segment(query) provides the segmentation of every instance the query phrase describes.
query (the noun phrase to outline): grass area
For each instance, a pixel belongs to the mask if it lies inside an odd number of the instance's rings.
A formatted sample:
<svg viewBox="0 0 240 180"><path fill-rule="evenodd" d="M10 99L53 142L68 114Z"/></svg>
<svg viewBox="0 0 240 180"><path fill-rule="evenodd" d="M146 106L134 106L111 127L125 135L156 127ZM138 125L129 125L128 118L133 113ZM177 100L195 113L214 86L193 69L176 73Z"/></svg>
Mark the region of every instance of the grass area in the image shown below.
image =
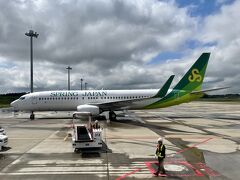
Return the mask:
<svg viewBox="0 0 240 180"><path fill-rule="evenodd" d="M23 95L23 93L18 93L20 94L14 94L0 95L0 108L10 107L10 103L15 100L19 98L19 97Z"/></svg>

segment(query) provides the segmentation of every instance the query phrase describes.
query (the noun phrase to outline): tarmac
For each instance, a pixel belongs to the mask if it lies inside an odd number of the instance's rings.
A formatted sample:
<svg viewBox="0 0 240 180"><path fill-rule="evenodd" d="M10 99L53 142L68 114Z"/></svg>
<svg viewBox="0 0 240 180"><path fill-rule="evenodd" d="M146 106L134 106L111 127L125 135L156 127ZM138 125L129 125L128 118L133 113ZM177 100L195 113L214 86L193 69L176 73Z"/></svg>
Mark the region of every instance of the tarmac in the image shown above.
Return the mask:
<svg viewBox="0 0 240 180"><path fill-rule="evenodd" d="M21 179L27 180L30 179L59 179L105 179L109 180L136 179L209 179L213 180L218 179L239 179L240 175L240 155L239 151L240 133L240 103L204 102L198 101L162 109L132 111L128 111L125 116L119 114L117 120L113 122L99 121L103 130L103 148L98 150L92 150L74 153L71 143L71 138L66 135L71 131L72 112L36 112L36 119L31 121L29 118L29 113L14 113L9 109L0 109L0 125L4 127L9 138L8 147L4 148L0 155L0 180ZM164 143L167 149L164 165L167 172L167 177L154 177L152 173L157 169L157 162L155 156L156 142L160 135L164 138Z"/></svg>

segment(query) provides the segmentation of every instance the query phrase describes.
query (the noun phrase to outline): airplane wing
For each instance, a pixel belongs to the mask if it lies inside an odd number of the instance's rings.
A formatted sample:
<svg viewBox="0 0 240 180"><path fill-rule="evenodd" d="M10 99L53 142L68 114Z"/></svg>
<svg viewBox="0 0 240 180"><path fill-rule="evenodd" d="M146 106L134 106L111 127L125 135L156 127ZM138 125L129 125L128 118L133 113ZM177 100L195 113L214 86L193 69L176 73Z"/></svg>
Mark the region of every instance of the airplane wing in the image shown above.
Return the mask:
<svg viewBox="0 0 240 180"><path fill-rule="evenodd" d="M101 109L105 111L110 110L124 109L128 109L128 107L137 102L149 99L156 98L162 98L166 95L171 84L173 80L174 76L175 75L171 75L159 91L154 96L146 98L138 98L129 100L125 100L115 101L103 103L94 103L90 104L93 105L97 106Z"/></svg>
<svg viewBox="0 0 240 180"><path fill-rule="evenodd" d="M231 87L218 87L220 88L216 88L201 90L197 91L193 91L189 94L196 94L209 92L214 91L225 89L229 88Z"/></svg>
<svg viewBox="0 0 240 180"><path fill-rule="evenodd" d="M129 109L127 108L136 102L148 99L152 99L150 98L142 98L140 99L133 99L129 100L115 101L103 103L92 103L89 105L94 105L99 107L101 109L105 111L112 110L120 110Z"/></svg>

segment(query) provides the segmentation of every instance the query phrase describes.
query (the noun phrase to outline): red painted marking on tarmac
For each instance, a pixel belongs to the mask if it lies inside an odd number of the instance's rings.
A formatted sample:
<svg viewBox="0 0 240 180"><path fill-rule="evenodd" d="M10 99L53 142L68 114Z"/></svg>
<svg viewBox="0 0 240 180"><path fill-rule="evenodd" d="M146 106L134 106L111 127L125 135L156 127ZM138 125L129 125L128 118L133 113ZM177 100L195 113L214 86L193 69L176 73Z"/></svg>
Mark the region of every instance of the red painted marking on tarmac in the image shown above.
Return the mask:
<svg viewBox="0 0 240 180"><path fill-rule="evenodd" d="M127 173L117 178L116 180L120 180L126 178L126 177L135 173L141 170L143 168L137 168L137 169L129 173Z"/></svg>
<svg viewBox="0 0 240 180"><path fill-rule="evenodd" d="M189 163L186 161L168 161L163 163L166 165L167 164L182 165L188 168L189 169L190 169L195 173L193 174L178 174L177 176L185 176L183 177L190 176L196 176L200 177L205 175L203 174L197 169ZM145 162L145 164L148 168L149 170L152 174L155 173L155 169L152 166L152 164L155 164L157 167L158 161L148 161L150 162ZM177 175L175 174L167 174L167 176L175 176Z"/></svg>
<svg viewBox="0 0 240 180"><path fill-rule="evenodd" d="M209 138L201 142L195 144L189 147L183 149L176 152L175 155L178 154L182 153L192 148L196 147L196 146L207 142L212 139L214 138ZM129 173L124 174L116 179L116 180L120 180L126 178L126 177L135 173L141 170L141 168L139 168ZM190 164L187 161L187 165L185 162L185 165L186 165L192 169L194 170L196 176L204 176L204 175ZM150 166L148 166L149 164L149 162L145 162L146 165L149 169L152 174L156 171ZM168 155L167 157L169 157ZM184 162L186 161L182 161Z"/></svg>
<svg viewBox="0 0 240 180"><path fill-rule="evenodd" d="M195 172L195 176L204 176L201 172L194 167L188 162L186 161L181 162L186 166L190 168Z"/></svg>
<svg viewBox="0 0 240 180"><path fill-rule="evenodd" d="M214 170L207 166L206 165L206 164L199 162L200 163L196 163L195 166L196 167L199 169L202 169L207 175L212 176L220 176L220 173Z"/></svg>
<svg viewBox="0 0 240 180"><path fill-rule="evenodd" d="M175 154L179 154L186 151L199 145L205 143L210 140L214 138L209 138L201 142L195 144L189 147L183 149L176 152Z"/></svg>
<svg viewBox="0 0 240 180"><path fill-rule="evenodd" d="M157 161L151 161L147 162L144 162L145 164L148 168L151 174L155 173L155 169L151 166L152 163L156 164L159 162Z"/></svg>

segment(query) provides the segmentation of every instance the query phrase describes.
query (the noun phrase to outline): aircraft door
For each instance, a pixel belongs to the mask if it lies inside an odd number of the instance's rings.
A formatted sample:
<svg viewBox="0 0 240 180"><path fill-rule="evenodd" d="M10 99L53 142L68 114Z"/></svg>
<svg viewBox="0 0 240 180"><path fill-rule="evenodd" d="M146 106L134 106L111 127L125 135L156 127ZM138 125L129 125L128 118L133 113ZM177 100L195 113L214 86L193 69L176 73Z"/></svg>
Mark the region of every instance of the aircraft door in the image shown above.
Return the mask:
<svg viewBox="0 0 240 180"><path fill-rule="evenodd" d="M35 97L32 97L32 104L37 104L37 97L33 96Z"/></svg>

